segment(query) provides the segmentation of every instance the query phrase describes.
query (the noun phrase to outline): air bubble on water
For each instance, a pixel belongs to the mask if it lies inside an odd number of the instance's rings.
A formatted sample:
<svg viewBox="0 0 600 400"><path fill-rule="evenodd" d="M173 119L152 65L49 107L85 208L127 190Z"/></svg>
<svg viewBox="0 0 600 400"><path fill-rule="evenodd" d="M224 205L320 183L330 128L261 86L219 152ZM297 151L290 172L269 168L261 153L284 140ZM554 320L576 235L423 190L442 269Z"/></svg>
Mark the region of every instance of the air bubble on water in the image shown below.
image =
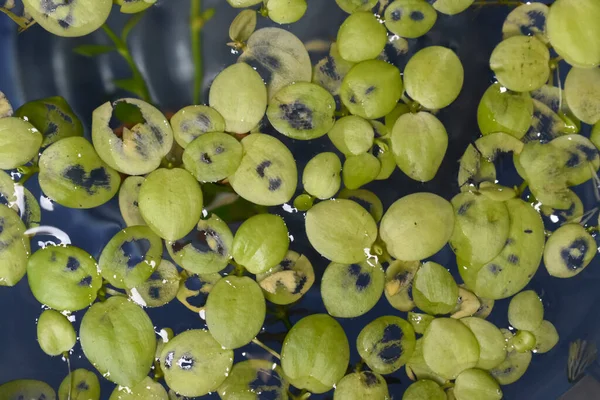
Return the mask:
<svg viewBox="0 0 600 400"><path fill-rule="evenodd" d="M554 223L558 223L559 221L559 217L553 214L551 215L550 216L550 220Z"/></svg>
<svg viewBox="0 0 600 400"><path fill-rule="evenodd" d="M204 320L206 320L205 315L205 310L203 309L199 311L199 316Z"/></svg>
<svg viewBox="0 0 600 400"><path fill-rule="evenodd" d="M278 364L277 363L273 363L272 366L272 370L275 370Z"/></svg>
<svg viewBox="0 0 600 400"><path fill-rule="evenodd" d="M507 92L507 88L503 87L505 86L500 86L500 93L504 93Z"/></svg>
<svg viewBox="0 0 600 400"><path fill-rule="evenodd" d="M294 236L288 233L288 236L290 240L290 242L293 242L294 240Z"/></svg>
<svg viewBox="0 0 600 400"><path fill-rule="evenodd" d="M203 209L202 212L202 217L205 218L208 216L208 211L205 209Z"/></svg>

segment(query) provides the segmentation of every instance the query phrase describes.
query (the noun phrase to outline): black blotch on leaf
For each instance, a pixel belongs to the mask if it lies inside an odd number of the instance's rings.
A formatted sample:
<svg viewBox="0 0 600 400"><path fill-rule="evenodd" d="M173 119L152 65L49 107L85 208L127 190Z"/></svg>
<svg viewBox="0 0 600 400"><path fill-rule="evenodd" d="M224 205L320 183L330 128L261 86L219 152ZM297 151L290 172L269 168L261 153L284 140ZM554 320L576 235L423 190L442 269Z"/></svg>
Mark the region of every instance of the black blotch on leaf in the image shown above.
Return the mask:
<svg viewBox="0 0 600 400"><path fill-rule="evenodd" d="M503 270L499 265L495 264L490 264L488 267L491 273L495 275L498 275Z"/></svg>
<svg viewBox="0 0 600 400"><path fill-rule="evenodd" d="M360 265L356 264L352 264L348 266L348 273L353 276L357 277L362 271Z"/></svg>
<svg viewBox="0 0 600 400"><path fill-rule="evenodd" d="M76 386L79 391L85 391L89 390L89 385L85 382L87 381L80 381Z"/></svg>
<svg viewBox="0 0 600 400"><path fill-rule="evenodd" d="M375 91L376 89L376 87L375 86L371 86L369 87L365 90L365 94L368 95Z"/></svg>
<svg viewBox="0 0 600 400"><path fill-rule="evenodd" d="M212 160L209 154L203 152L200 157L200 161L206 164L212 164Z"/></svg>
<svg viewBox="0 0 600 400"><path fill-rule="evenodd" d="M215 148L215 154L223 154L221 153L225 152L225 148L221 147L223 146L220 146L220 145Z"/></svg>
<svg viewBox="0 0 600 400"><path fill-rule="evenodd" d="M266 66L272 70L277 70L281 68L281 64L279 60L275 57L270 55L265 55L262 59L265 65Z"/></svg>
<svg viewBox="0 0 600 400"><path fill-rule="evenodd" d="M49 121L47 124L46 128L44 131L44 137L51 137L57 134L58 130L58 125L53 122Z"/></svg>
<svg viewBox="0 0 600 400"><path fill-rule="evenodd" d="M507 261L512 264L515 265L519 263L519 257L516 255L514 254L512 254L508 256Z"/></svg>
<svg viewBox="0 0 600 400"><path fill-rule="evenodd" d="M160 298L160 294L161 288L157 286L151 286L148 290L148 294L150 297L151 298L156 300Z"/></svg>
<svg viewBox="0 0 600 400"><path fill-rule="evenodd" d="M147 254L150 249L151 245L150 240L143 238L138 239L133 239L129 241L125 241L121 246L120 249L125 256L128 257L127 264L127 268L130 269L134 268L135 266L144 261Z"/></svg>
<svg viewBox="0 0 600 400"><path fill-rule="evenodd" d="M184 355L182 356L181 356L177 363L180 368L184 370L188 370L192 369L194 364L194 358L188 355Z"/></svg>
<svg viewBox="0 0 600 400"><path fill-rule="evenodd" d="M377 384L378 383L378 379L376 375L373 372L369 371L363 371L362 374L364 378L364 383L365 381L366 386L372 386Z"/></svg>
<svg viewBox="0 0 600 400"><path fill-rule="evenodd" d="M298 282L297 282L293 292L291 293L295 295L301 293L308 280L309 279L305 276L302 276Z"/></svg>
<svg viewBox="0 0 600 400"><path fill-rule="evenodd" d="M290 104L283 103L278 106L282 113L282 118L287 121L292 128L298 130L309 130L313 129L313 111L300 101L297 100Z"/></svg>
<svg viewBox="0 0 600 400"><path fill-rule="evenodd" d="M78 270L80 266L80 263L76 258L72 257L68 257L67 263L66 265L66 269L72 272L74 272Z"/></svg>
<svg viewBox="0 0 600 400"><path fill-rule="evenodd" d="M397 22L398 21L401 19L402 15L401 11L398 9L397 9L393 11L392 10L391 17L392 20Z"/></svg>
<svg viewBox="0 0 600 400"><path fill-rule="evenodd" d="M285 258L287 259L282 260L279 265L280 265L283 270L286 271L291 269L293 262L292 260Z"/></svg>
<svg viewBox="0 0 600 400"><path fill-rule="evenodd" d="M256 171L259 176L259 177L264 178L265 176L265 169L272 165L272 163L270 160L266 160L262 162L256 167Z"/></svg>
<svg viewBox="0 0 600 400"><path fill-rule="evenodd" d="M84 287L88 287L91 285L92 281L92 277L89 275L83 278L82 278L78 284L78 286Z"/></svg>
<svg viewBox="0 0 600 400"><path fill-rule="evenodd" d="M172 363L174 358L174 352L172 351L168 353L167 354L165 358L164 364L167 369L169 369L172 367Z"/></svg>
<svg viewBox="0 0 600 400"><path fill-rule="evenodd" d="M162 280L162 277L159 271L157 270L155 270L148 279L149 280L155 281L158 280Z"/></svg>
<svg viewBox="0 0 600 400"><path fill-rule="evenodd" d="M575 153L570 153L570 156L566 163L565 162L566 167L572 168L577 166L581 163L579 154Z"/></svg>
<svg viewBox="0 0 600 400"><path fill-rule="evenodd" d="M85 189L88 194L92 195L97 192L97 188L102 188L106 189L110 188L110 177L106 171L105 168L101 167L91 170L89 174L85 172L83 166L79 165L74 165L64 169L63 175L66 179L72 182L75 186Z"/></svg>
<svg viewBox="0 0 600 400"><path fill-rule="evenodd" d="M525 232L523 233L529 234L533 233L533 230L529 229L527 229L523 231Z"/></svg>
<svg viewBox="0 0 600 400"><path fill-rule="evenodd" d="M403 337L403 332L401 328L397 325L393 324L390 324L385 327L381 341L381 343L387 343L395 341L400 341Z"/></svg>
<svg viewBox="0 0 600 400"><path fill-rule="evenodd" d="M192 247L197 251L201 253L215 252L221 256L224 256L226 251L225 246L219 234L214 230L210 228L205 228L207 229L198 230L194 238L191 242ZM214 249L209 246L208 240L211 239L216 243L216 248Z"/></svg>
<svg viewBox="0 0 600 400"><path fill-rule="evenodd" d="M331 56L327 56L326 59L327 59L326 63L322 64L319 68L322 73L332 79L337 80L341 80L341 76L337 73L337 70L334 58Z"/></svg>
<svg viewBox="0 0 600 400"><path fill-rule="evenodd" d="M576 270L583 267L585 259L585 255L589 248L587 241L583 238L577 238L567 247L560 250L560 255L567 268L571 270Z"/></svg>
<svg viewBox="0 0 600 400"><path fill-rule="evenodd" d="M379 351L378 356L384 363L388 364L392 364L400 358L402 354L402 349L400 345L394 343L394 344L386 347Z"/></svg>
<svg viewBox="0 0 600 400"><path fill-rule="evenodd" d="M422 21L425 17L423 13L419 11L412 11L410 14L410 18L414 21Z"/></svg>
<svg viewBox="0 0 600 400"><path fill-rule="evenodd" d="M210 127L211 123L211 119L205 114L202 113L197 115L195 119L195 123L199 130L203 132L207 130Z"/></svg>
<svg viewBox="0 0 600 400"><path fill-rule="evenodd" d="M474 201L468 201L464 203L458 208L457 213L459 215L465 215L469 208L473 205Z"/></svg>
<svg viewBox="0 0 600 400"><path fill-rule="evenodd" d="M364 290L368 288L371 282L371 276L367 273L360 273L357 278L355 285L357 290L360 291Z"/></svg>
<svg viewBox="0 0 600 400"><path fill-rule="evenodd" d="M546 18L544 14L538 11L530 11L526 13L530 20L531 26L527 25L521 25L520 28L521 34L525 36L534 36L538 32L544 28L546 22ZM533 30L532 27L538 28L535 30Z"/></svg>
<svg viewBox="0 0 600 400"><path fill-rule="evenodd" d="M575 147L585 155L587 161L592 161L598 158L598 150L595 148L589 147L585 145L581 144L579 144Z"/></svg>
<svg viewBox="0 0 600 400"><path fill-rule="evenodd" d="M279 178L270 178L269 181L269 185L268 190L270 191L274 191L278 190L281 186L282 184L282 180Z"/></svg>

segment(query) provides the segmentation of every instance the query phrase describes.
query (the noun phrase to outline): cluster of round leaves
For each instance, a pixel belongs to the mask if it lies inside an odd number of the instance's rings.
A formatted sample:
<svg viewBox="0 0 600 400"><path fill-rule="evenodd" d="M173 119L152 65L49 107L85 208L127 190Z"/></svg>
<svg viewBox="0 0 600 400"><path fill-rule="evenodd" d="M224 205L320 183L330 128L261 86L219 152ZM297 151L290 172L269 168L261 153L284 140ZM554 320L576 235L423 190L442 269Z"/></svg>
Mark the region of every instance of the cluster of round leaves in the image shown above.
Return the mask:
<svg viewBox="0 0 600 400"><path fill-rule="evenodd" d="M38 341L43 351L54 356L69 352L78 338L67 316L88 306L79 333L84 354L101 374L119 385L110 398L168 398L164 388L147 377L152 367L163 374L168 387L184 396L200 396L216 390L223 399L249 392L273 391L286 399L289 384L319 394L336 387L334 399L388 398L384 376L404 366L413 383L403 399L447 398L442 386L453 379L451 394L457 399L502 398L500 386L512 383L525 374L533 353L547 353L559 340L536 292L523 290L538 269L542 256L551 275L564 278L579 274L597 253L594 239L576 220L581 201L569 188L591 180L599 166L597 128L590 140L577 134L582 123L599 123L600 46L595 23L600 10L593 0L558 0L550 8L536 3L516 7L503 26L504 39L491 54L490 65L498 80L483 96L477 115L482 134L460 159L459 193L450 202L432 193L413 193L394 202L385 213L378 196L360 187L376 179L386 180L397 166L409 177L422 183L434 179L448 148L448 134L434 112L451 104L461 92L464 76L461 60L450 48L430 46L411 56L403 73L380 57L391 33L408 39L423 36L433 27L438 13L455 14L469 7L473 0L397 0L386 6L383 23L371 11L375 1L335 0L349 14L327 56L313 68L303 42L282 28L256 30L256 12L244 10L229 29L231 38L243 51L237 63L220 72L211 85L208 106L186 106L169 120L154 106L136 99L122 99L99 106L93 113L92 144L85 139L78 119L61 97L31 102L14 112L0 96L0 138L7 141L0 153L1 169L38 166L40 187L51 200L70 208L95 208L119 194L119 206L127 227L114 235L97 260L82 250L70 245L46 247L31 255L26 230L39 222L39 211L27 211L28 194L7 176L0 181L0 191L8 206L1 205L0 285L14 286L26 273L35 298L49 307L38 320ZM233 350L248 344L261 332L268 301L282 306L296 302L311 288L316 278L309 259L289 249L289 233L281 216L262 213L246 219L235 231L215 213L205 213L203 185L229 183L236 195L261 207L287 204L296 193L298 174L294 156L278 138L260 133L264 116L279 133L295 140L314 140L326 135L345 158L343 164L336 153L320 153L310 160L301 176L305 192L294 204L305 213L306 237L319 254L331 261L319 286L328 313L304 317L289 331L283 344L280 367L261 359L234 363ZM108 16L106 1L97 1L83 13L82 2L47 9L46 2L27 0L28 11L48 30L66 36L83 35L97 28ZM568 221L545 242L541 215L512 189L497 184L494 160L499 152L513 152L516 168L544 208L565 211ZM152 322L142 307L160 307L176 298L203 317L209 330L190 330L175 336L163 329L163 340L157 342ZM343 328L331 317L350 318L366 314L382 296L409 317L385 316L370 322L357 337L356 348L370 370L347 375L350 347ZM306 11L306 0L265 0L261 12L280 24L296 22ZM65 378L58 395L100 397L96 374L79 369ZM0 388L10 394L54 398L53 389L38 381L13 381ZM464 285L459 286L447 269L434 262L421 263L449 243L455 253ZM554 69L547 43L572 66L563 91L547 83ZM507 315L513 330L502 330L485 320L497 300L512 297ZM123 12L139 12L154 1L121 2ZM224 273L231 262L257 278ZM251 7L261 0L227 0L233 7ZM104 297L107 283L130 296ZM541 123L550 119L549 140L539 140ZM164 161L179 154L178 167L162 168ZM533 11L548 20L541 28L530 18ZM163 260L163 241L173 261ZM110 123L115 117L123 123L117 129Z"/></svg>

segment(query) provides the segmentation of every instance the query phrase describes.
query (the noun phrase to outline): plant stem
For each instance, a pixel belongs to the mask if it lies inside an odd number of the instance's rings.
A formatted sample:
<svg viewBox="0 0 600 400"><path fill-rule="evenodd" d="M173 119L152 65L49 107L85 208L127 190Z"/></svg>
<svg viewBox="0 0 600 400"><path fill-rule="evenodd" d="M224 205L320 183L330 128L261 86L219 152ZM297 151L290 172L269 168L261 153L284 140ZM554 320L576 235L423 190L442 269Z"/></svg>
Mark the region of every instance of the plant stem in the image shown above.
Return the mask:
<svg viewBox="0 0 600 400"><path fill-rule="evenodd" d="M191 0L190 19L190 23L192 54L194 65L194 87L193 100L194 104L199 104L202 90L203 82L202 46L202 42L201 31L204 24L203 18L201 13L202 11L202 7L201 0Z"/></svg>
<svg viewBox="0 0 600 400"><path fill-rule="evenodd" d="M18 182L17 183L21 185L24 185L27 181L29 179L38 172L39 172L39 168L37 164L35 164L31 166L23 166L18 168L18 172L22 175Z"/></svg>
<svg viewBox="0 0 600 400"><path fill-rule="evenodd" d="M132 72L134 79L141 90L141 96L144 101L148 102L152 102L149 90L143 76L137 66L128 48L127 44L112 31L109 26L105 23L102 27L110 39L114 44L118 52L128 64Z"/></svg>
<svg viewBox="0 0 600 400"><path fill-rule="evenodd" d="M263 349L268 352L275 357L280 360L281 358L281 356L279 354L256 338L254 338L251 342L257 345Z"/></svg>
<svg viewBox="0 0 600 400"><path fill-rule="evenodd" d="M486 1L484 0L474 1L473 6L477 6L496 5L515 6L519 6L525 4L525 3L520 1L504 0L494 0Z"/></svg>

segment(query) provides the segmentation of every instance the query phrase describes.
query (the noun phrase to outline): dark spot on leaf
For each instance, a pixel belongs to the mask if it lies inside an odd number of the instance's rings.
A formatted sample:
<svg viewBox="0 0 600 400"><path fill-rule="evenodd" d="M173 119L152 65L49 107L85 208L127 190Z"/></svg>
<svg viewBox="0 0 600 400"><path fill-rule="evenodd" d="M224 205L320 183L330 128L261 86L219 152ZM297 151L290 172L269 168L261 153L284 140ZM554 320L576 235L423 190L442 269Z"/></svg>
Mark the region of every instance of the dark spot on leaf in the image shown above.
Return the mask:
<svg viewBox="0 0 600 400"><path fill-rule="evenodd" d="M523 233L529 234L533 233L533 230L529 229L527 229L523 231L525 232Z"/></svg>
<svg viewBox="0 0 600 400"><path fill-rule="evenodd" d="M297 100L290 104L280 104L279 107L282 113L282 118L287 121L290 126L294 129L299 130L310 130L314 128L313 121L313 111L308 107L304 104Z"/></svg>
<svg viewBox="0 0 600 400"><path fill-rule="evenodd" d="M149 280L155 281L158 280L162 280L162 277L159 271L157 270L155 270L148 279Z"/></svg>
<svg viewBox="0 0 600 400"><path fill-rule="evenodd" d="M206 228L197 231L195 236L191 242L192 247L197 251L201 253L205 253L212 252L219 254L220 256L224 256L226 252L225 246L219 234L214 230L210 228ZM209 244L209 239L213 239L215 248L213 249Z"/></svg>
<svg viewBox="0 0 600 400"><path fill-rule="evenodd" d="M351 102L349 103L355 104L357 103L357 99L356 101L355 95L352 95L349 100Z"/></svg>
<svg viewBox="0 0 600 400"><path fill-rule="evenodd" d="M503 270L499 265L495 264L490 264L488 267L488 268L492 274L497 275Z"/></svg>
<svg viewBox="0 0 600 400"><path fill-rule="evenodd" d="M598 150L595 148L589 147L585 145L581 144L579 144L575 147L585 155L587 161L594 161L598 156Z"/></svg>
<svg viewBox="0 0 600 400"><path fill-rule="evenodd" d="M519 263L519 257L516 255L514 254L512 254L508 256L507 261L512 264L515 265Z"/></svg>
<svg viewBox="0 0 600 400"><path fill-rule="evenodd" d="M111 181L110 177L104 167L94 169L88 174L81 165L74 165L64 169L63 176L76 186L84 189L89 195L95 194L98 188L109 189Z"/></svg>
<svg viewBox="0 0 600 400"><path fill-rule="evenodd" d="M89 385L85 382L87 381L82 381L76 386L79 391L85 391L89 390Z"/></svg>
<svg viewBox="0 0 600 400"><path fill-rule="evenodd" d="M319 68L322 73L327 76L335 80L341 80L341 78L337 71L337 70L334 58L330 56L327 56L326 59L327 59L326 63L322 64Z"/></svg>
<svg viewBox="0 0 600 400"><path fill-rule="evenodd" d="M279 60L275 57L270 55L264 55L263 60L264 64L272 70L277 70L281 68L281 64Z"/></svg>
<svg viewBox="0 0 600 400"><path fill-rule="evenodd" d="M580 163L580 157L578 153L570 153L570 156L565 165L566 165L566 167L572 168L578 166Z"/></svg>
<svg viewBox="0 0 600 400"><path fill-rule="evenodd" d="M178 361L177 363L180 368L184 370L191 370L194 364L194 360L191 356L187 355L183 355Z"/></svg>
<svg viewBox="0 0 600 400"><path fill-rule="evenodd" d="M282 180L279 178L270 178L269 181L269 185L268 190L270 191L274 191L278 190L281 186L282 184Z"/></svg>
<svg viewBox="0 0 600 400"><path fill-rule="evenodd" d="M464 203L458 208L457 213L459 215L465 215L468 210L474 203L474 201L468 201Z"/></svg>
<svg viewBox="0 0 600 400"><path fill-rule="evenodd" d="M282 260L279 264L284 271L292 269L291 268L293 263L292 260L285 258L287 259Z"/></svg>
<svg viewBox="0 0 600 400"><path fill-rule="evenodd" d="M66 268L67 269L73 272L78 270L80 266L80 263L76 258L72 257L68 257Z"/></svg>
<svg viewBox="0 0 600 400"><path fill-rule="evenodd" d="M80 281L78 284L78 286L83 287L87 287L91 286L92 280L92 276L89 275L80 280Z"/></svg>
<svg viewBox="0 0 600 400"><path fill-rule="evenodd" d="M51 121L48 121L46 127L46 128L44 131L44 137L51 137L57 134L58 130L58 125Z"/></svg>
<svg viewBox="0 0 600 400"><path fill-rule="evenodd" d="M305 286L308 280L309 279L305 276L302 276L298 282L297 281L296 286L293 291L292 294L300 294Z"/></svg>
<svg viewBox="0 0 600 400"><path fill-rule="evenodd" d="M391 16L392 20L395 21L399 21L401 19L402 15L401 11L399 9L395 9L397 10L392 11Z"/></svg>
<svg viewBox="0 0 600 400"><path fill-rule="evenodd" d="M172 351L168 353L167 354L165 358L164 364L167 369L169 369L172 367L172 363L174 358L174 352Z"/></svg>
<svg viewBox="0 0 600 400"><path fill-rule="evenodd" d="M160 292L161 288L157 286L151 286L148 290L148 296L149 294L150 298L155 299L155 300L160 298Z"/></svg>
<svg viewBox="0 0 600 400"><path fill-rule="evenodd" d="M64 29L66 29L70 28L72 17L71 19L69 15L67 18L58 20L59 25Z"/></svg>
<svg viewBox="0 0 600 400"><path fill-rule="evenodd" d="M365 90L365 94L368 95L375 91L376 87L375 86L371 86L369 87Z"/></svg>
<svg viewBox="0 0 600 400"><path fill-rule="evenodd" d="M515 242L514 241L512 238L508 238L505 243L506 246L510 245Z"/></svg>
<svg viewBox="0 0 600 400"><path fill-rule="evenodd" d="M127 268L131 269L140 263L144 261L147 254L151 247L151 244L149 240L145 238L141 238L139 239L133 239L129 241L125 241L121 246L120 249L125 257L128 257Z"/></svg>
<svg viewBox="0 0 600 400"><path fill-rule="evenodd" d="M367 273L362 273L358 275L358 276L355 284L358 291L360 291L364 290L368 288L371 282L371 276Z"/></svg>
<svg viewBox="0 0 600 400"><path fill-rule="evenodd" d="M202 162L206 164L210 164L212 163L212 159L210 157L208 153L201 153L200 159L201 161Z"/></svg>
<svg viewBox="0 0 600 400"><path fill-rule="evenodd" d="M361 373L364 378L364 381L367 387L368 386L372 386L377 384L378 383L378 379L376 375L373 372L369 371L365 371Z"/></svg>
<svg viewBox="0 0 600 400"><path fill-rule="evenodd" d="M197 126L200 131L204 132L208 130L211 124L211 119L205 114L201 113L196 115L195 122Z"/></svg>
<svg viewBox="0 0 600 400"><path fill-rule="evenodd" d="M378 356L384 363L388 364L392 364L398 360L402 354L402 348L397 344L395 343L391 345L386 347L379 351Z"/></svg>
<svg viewBox="0 0 600 400"><path fill-rule="evenodd" d="M256 167L256 171L259 176L259 177L264 178L265 176L265 169L272 165L272 163L270 160L266 160L262 162Z"/></svg>
<svg viewBox="0 0 600 400"><path fill-rule="evenodd" d="M422 21L425 17L423 13L419 11L412 11L410 14L410 18L414 21Z"/></svg>
<svg viewBox="0 0 600 400"><path fill-rule="evenodd" d="M215 149L215 153L217 154L221 154L226 151L225 150L222 146L217 146Z"/></svg>
<svg viewBox="0 0 600 400"><path fill-rule="evenodd" d="M139 205L138 201L133 201L133 203L132 203L135 207L139 207Z"/></svg>
<svg viewBox="0 0 600 400"><path fill-rule="evenodd" d="M385 326L383 333L382 340L381 338L381 343L387 343L396 341L400 341L403 337L403 331L398 325L392 324Z"/></svg>
<svg viewBox="0 0 600 400"><path fill-rule="evenodd" d="M357 277L361 274L362 270L362 268L357 264L352 264L348 266L348 273L353 276Z"/></svg>
<svg viewBox="0 0 600 400"><path fill-rule="evenodd" d="M577 238L568 247L561 249L560 254L563 261L568 269L573 270L577 270L583 267L585 259L585 255L589 248L587 241L583 238Z"/></svg>

